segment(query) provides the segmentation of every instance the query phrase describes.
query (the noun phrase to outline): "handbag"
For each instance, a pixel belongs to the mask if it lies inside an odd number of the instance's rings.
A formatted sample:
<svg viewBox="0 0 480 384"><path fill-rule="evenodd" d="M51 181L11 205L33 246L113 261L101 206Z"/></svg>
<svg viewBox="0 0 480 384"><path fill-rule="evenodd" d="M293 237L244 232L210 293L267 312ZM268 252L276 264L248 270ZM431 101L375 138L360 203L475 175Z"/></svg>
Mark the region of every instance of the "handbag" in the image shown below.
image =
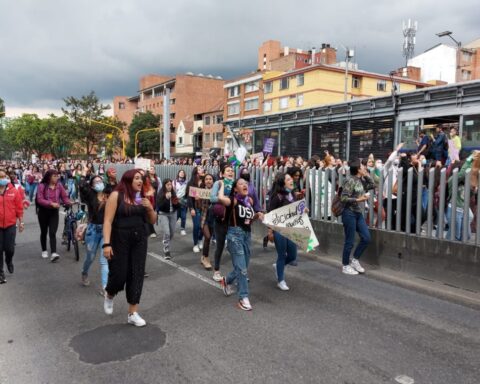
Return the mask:
<svg viewBox="0 0 480 384"><path fill-rule="evenodd" d="M332 213L335 217L337 217L341 216L344 210L345 206L343 202L341 200L341 196L343 188L339 188L338 192L337 193L334 197L332 201L331 209Z"/></svg>
<svg viewBox="0 0 480 384"><path fill-rule="evenodd" d="M75 233L75 237L77 241L84 241L85 237L86 231L88 224L82 223L77 226Z"/></svg>
<svg viewBox="0 0 480 384"><path fill-rule="evenodd" d="M212 207L212 214L215 219L222 221L225 219L226 209L224 205L220 203L215 203Z"/></svg>

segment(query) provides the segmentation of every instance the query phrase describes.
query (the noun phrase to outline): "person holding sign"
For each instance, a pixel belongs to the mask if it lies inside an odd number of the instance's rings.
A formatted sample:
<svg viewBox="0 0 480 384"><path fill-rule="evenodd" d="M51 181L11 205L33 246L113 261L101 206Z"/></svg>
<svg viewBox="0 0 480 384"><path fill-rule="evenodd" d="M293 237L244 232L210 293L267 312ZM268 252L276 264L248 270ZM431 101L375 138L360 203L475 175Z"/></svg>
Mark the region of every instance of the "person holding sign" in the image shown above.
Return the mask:
<svg viewBox="0 0 480 384"><path fill-rule="evenodd" d="M286 283L284 273L286 265L291 264L296 265L297 253L297 245L291 240L277 232L275 232L269 228L268 233L269 239L274 241L277 254L277 260L274 266L276 271L278 288L283 291L287 291L290 289ZM297 200L294 194L294 180L289 174L283 173L278 173L275 179L272 189L271 199L269 205L269 211L272 211L276 209L292 203Z"/></svg>
<svg viewBox="0 0 480 384"><path fill-rule="evenodd" d="M252 307L249 300L248 279L248 268L250 259L251 227L252 222L258 218L263 221L263 212L255 213L252 200L248 195L248 184L245 180L241 178L234 182L230 196L225 196L224 191L224 184L220 187L218 199L226 208L226 219L228 223L227 240L227 248L232 258L233 270L227 276L222 278L221 284L225 295L230 296L233 292L232 285L236 280L238 283L238 307L243 310L247 311L251 311Z"/></svg>
<svg viewBox="0 0 480 384"><path fill-rule="evenodd" d="M370 233L363 214L364 208L364 203L369 199L369 195L366 191L375 189L375 184L368 174L366 167L361 164L360 160L356 159L349 163L351 177L346 180L343 186L341 196L341 200L344 205L344 209L342 215L342 222L344 227L345 239L342 261L342 272L349 275L357 275L366 271L359 263L359 259L367 247L370 241ZM356 231L360 236L360 242L353 253L353 258L350 262L350 255L354 245L355 235Z"/></svg>

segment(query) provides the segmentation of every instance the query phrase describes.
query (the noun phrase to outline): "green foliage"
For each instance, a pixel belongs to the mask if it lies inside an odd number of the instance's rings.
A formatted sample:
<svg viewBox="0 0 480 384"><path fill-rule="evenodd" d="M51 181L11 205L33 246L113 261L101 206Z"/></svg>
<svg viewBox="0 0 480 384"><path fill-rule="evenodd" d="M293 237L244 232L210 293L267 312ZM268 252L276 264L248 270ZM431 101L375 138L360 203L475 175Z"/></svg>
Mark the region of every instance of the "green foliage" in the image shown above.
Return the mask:
<svg viewBox="0 0 480 384"><path fill-rule="evenodd" d="M74 125L75 139L75 144L84 148L87 156L91 155L96 145L104 140L106 134L110 132L112 128L94 122L97 121L105 121L109 119L103 115L105 111L109 110L111 106L101 104L98 98L93 91L89 95L78 98L71 96L64 99L66 108L61 108L63 112Z"/></svg>
<svg viewBox="0 0 480 384"><path fill-rule="evenodd" d="M139 131L143 129L156 128L160 127L161 117L160 115L155 115L150 111L149 111L135 115L129 128L129 144L127 148L127 155L133 158L135 150L135 134ZM160 144L160 135L159 131L148 131L146 132L140 132L138 135L137 149L139 154L158 153Z"/></svg>
<svg viewBox="0 0 480 384"><path fill-rule="evenodd" d="M0 98L0 118L4 117L5 113L5 107L4 102L2 98Z"/></svg>

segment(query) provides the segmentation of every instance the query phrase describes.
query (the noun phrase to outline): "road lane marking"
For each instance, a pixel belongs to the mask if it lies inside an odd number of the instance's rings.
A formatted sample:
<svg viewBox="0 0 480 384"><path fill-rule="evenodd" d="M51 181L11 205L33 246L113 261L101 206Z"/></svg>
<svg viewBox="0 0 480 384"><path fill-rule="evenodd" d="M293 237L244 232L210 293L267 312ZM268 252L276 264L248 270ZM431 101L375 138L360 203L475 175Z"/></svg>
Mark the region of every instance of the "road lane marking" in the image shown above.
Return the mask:
<svg viewBox="0 0 480 384"><path fill-rule="evenodd" d="M222 288L220 284L196 272L182 266L176 263L171 260L166 260L164 257L153 252L148 252L147 254L152 257L166 264L183 272L204 282L218 289L222 290Z"/></svg>
<svg viewBox="0 0 480 384"><path fill-rule="evenodd" d="M395 377L395 381L401 384L414 384L414 379L408 376L404 375L400 375Z"/></svg>

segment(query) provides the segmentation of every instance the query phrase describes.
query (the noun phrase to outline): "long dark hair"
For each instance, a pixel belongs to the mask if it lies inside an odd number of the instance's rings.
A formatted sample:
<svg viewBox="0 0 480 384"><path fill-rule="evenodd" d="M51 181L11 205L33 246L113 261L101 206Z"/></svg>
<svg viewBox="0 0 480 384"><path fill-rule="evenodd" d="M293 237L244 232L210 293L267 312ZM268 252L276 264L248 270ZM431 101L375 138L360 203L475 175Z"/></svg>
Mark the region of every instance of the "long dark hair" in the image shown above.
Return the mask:
<svg viewBox="0 0 480 384"><path fill-rule="evenodd" d="M133 188L132 184L136 174L142 175L139 169L132 169L127 171L123 174L121 179L118 185L116 186L115 191L120 192L118 193L123 193L125 197L133 203L135 201L135 197L136 193ZM143 192L143 187L140 192L142 197L144 197ZM143 181L143 176L142 179Z"/></svg>
<svg viewBox="0 0 480 384"><path fill-rule="evenodd" d="M287 175L287 173L279 172L276 176L272 186L272 192L271 196L275 196L279 194L286 195L287 193L285 189L285 183L286 185L285 179Z"/></svg>
<svg viewBox="0 0 480 384"><path fill-rule="evenodd" d="M205 181L206 177L209 176L213 179L213 182L215 182L215 178L212 174L208 173L206 173L203 178L201 185L201 188L206 188Z"/></svg>
<svg viewBox="0 0 480 384"><path fill-rule="evenodd" d="M57 174L58 174L58 171L54 169L50 169L48 170L47 170L42 179L41 182L42 183L46 185L50 184L51 179L52 175Z"/></svg>
<svg viewBox="0 0 480 384"><path fill-rule="evenodd" d="M159 195L162 197L164 197L167 192L166 188L166 184L171 183L172 185L172 190L170 191L171 193L172 198L176 197L175 187L174 189L173 184L173 183L171 179L167 178L162 181L162 187L161 187Z"/></svg>
<svg viewBox="0 0 480 384"><path fill-rule="evenodd" d="M191 186L198 187L199 182L200 180L200 176L198 173L198 167L195 167L192 171L191 177L189 183Z"/></svg>

